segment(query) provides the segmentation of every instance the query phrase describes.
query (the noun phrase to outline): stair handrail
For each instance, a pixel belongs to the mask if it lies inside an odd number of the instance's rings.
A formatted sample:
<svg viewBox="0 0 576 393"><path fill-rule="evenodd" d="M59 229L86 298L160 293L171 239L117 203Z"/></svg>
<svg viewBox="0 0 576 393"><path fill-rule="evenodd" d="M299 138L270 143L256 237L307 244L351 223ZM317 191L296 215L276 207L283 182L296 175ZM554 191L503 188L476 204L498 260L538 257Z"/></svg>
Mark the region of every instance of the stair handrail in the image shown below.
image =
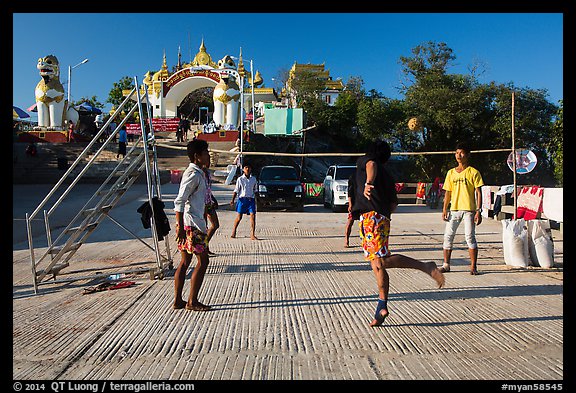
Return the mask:
<svg viewBox="0 0 576 393"><path fill-rule="evenodd" d="M154 195L152 180L153 173L150 173L151 169L150 169L148 149L151 144L154 153L155 155L155 140L151 109L147 93L147 89L143 89L146 96L146 104L149 130L146 129L145 122L145 117L142 108L142 98L139 90L136 91L137 95L137 103L139 108L140 118L141 136L143 140L145 155L147 183L148 201L151 211L151 228L153 235L154 248L156 255L156 259L159 270L162 268L162 262L159 249L157 228L156 227L156 215L154 209L153 199ZM134 82L135 86L138 86L138 80L137 76L134 76ZM158 172L156 167L153 172ZM153 179L156 183L157 176Z"/></svg>
<svg viewBox="0 0 576 393"><path fill-rule="evenodd" d="M56 191L62 184L67 177L75 168L84 157L97 140L100 135L106 130L106 128L116 116L120 113L120 109L125 105L132 96L136 90L136 86L126 98L115 112L113 116L111 116L105 124L90 142L65 173L40 203L36 209L28 216L27 220L33 220L34 218L44 206ZM59 204L64 197L68 194L72 187L69 187L54 205L51 211ZM81 176L87 169L88 164L73 182L71 186L75 185ZM91 164L96 156L94 156L90 162ZM126 117L123 121L127 119Z"/></svg>

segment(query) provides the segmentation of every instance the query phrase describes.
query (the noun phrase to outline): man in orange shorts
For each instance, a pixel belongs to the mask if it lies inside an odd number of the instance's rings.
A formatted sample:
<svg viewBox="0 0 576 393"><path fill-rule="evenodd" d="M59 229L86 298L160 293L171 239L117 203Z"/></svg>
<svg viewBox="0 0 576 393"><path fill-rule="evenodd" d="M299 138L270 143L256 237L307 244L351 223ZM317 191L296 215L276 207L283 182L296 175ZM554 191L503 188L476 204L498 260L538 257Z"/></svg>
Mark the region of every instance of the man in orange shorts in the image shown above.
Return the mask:
<svg viewBox="0 0 576 393"><path fill-rule="evenodd" d="M211 307L203 304L197 299L209 263L208 252L207 226L205 218L206 179L203 168L209 165L210 156L208 150L208 142L198 139L187 143L187 153L190 163L184 172L179 187L178 194L174 201L174 207L176 223L176 233L177 247L181 254L181 261L174 275L174 299L173 308L197 311L208 311ZM192 273L188 302L182 299L183 288L187 271L195 254L197 263Z"/></svg>
<svg viewBox="0 0 576 393"><path fill-rule="evenodd" d="M365 259L370 261L372 269L375 275L379 293L379 298L374 317L369 326L373 327L381 325L389 314L387 304L389 292L389 276L386 269L393 268L409 268L419 270L431 276L440 288L444 283L443 273L437 268L435 262L423 262L410 257L399 254L392 255L389 248L388 241L390 230L390 218L398 204L394 180L386 170L384 165L392 154L388 142L378 141L372 144L368 152L357 160L357 168L355 178L356 185L353 212L359 215L359 227Z"/></svg>

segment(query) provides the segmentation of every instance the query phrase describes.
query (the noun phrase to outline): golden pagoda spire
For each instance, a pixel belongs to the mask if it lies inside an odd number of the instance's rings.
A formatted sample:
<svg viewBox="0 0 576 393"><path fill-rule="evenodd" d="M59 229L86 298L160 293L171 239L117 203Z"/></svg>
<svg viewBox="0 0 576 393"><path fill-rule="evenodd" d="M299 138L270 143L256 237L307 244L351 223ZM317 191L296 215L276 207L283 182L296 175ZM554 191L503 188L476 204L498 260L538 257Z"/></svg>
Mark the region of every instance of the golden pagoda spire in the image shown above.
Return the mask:
<svg viewBox="0 0 576 393"><path fill-rule="evenodd" d="M166 56L166 52L164 48L163 55L163 59L162 70L166 70L168 69L167 65Z"/></svg>
<svg viewBox="0 0 576 393"><path fill-rule="evenodd" d="M181 51L180 44L178 47L178 57L177 68L176 66L177 71L180 71L182 68Z"/></svg>
<svg viewBox="0 0 576 393"><path fill-rule="evenodd" d="M194 59L192 62L192 66L208 66L216 69L216 65L212 60L211 56L207 53L203 37L202 39L201 45L199 49L199 50Z"/></svg>
<svg viewBox="0 0 576 393"><path fill-rule="evenodd" d="M242 57L242 49L240 46L240 52L238 62L237 70L240 76L244 77L246 73L243 62Z"/></svg>

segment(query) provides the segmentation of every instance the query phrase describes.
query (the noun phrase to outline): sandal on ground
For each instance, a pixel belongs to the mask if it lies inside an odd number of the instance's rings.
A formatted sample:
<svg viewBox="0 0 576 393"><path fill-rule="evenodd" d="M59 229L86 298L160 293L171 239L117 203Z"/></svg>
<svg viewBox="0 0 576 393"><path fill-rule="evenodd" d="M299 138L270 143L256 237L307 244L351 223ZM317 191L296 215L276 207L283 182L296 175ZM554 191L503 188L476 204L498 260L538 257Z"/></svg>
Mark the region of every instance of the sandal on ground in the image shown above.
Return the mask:
<svg viewBox="0 0 576 393"><path fill-rule="evenodd" d="M477 269L471 269L470 272L471 275L478 275L480 274Z"/></svg>
<svg viewBox="0 0 576 393"><path fill-rule="evenodd" d="M450 265L446 264L442 264L444 265L442 267L438 268L440 272L444 273L449 272L450 272Z"/></svg>

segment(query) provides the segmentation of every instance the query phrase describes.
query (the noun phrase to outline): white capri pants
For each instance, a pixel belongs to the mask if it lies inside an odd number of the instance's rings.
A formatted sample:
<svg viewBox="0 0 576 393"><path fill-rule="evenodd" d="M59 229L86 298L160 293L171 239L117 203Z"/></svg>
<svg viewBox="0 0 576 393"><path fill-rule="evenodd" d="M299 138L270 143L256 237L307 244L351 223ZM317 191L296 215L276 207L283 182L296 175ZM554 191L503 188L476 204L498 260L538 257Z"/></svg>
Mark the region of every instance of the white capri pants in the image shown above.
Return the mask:
<svg viewBox="0 0 576 393"><path fill-rule="evenodd" d="M475 236L475 225L474 221L475 211L470 211L458 210L449 212L449 219L446 225L444 234L443 249L452 250L454 237L461 222L464 221L465 239L469 249L473 249L477 248L477 244Z"/></svg>

